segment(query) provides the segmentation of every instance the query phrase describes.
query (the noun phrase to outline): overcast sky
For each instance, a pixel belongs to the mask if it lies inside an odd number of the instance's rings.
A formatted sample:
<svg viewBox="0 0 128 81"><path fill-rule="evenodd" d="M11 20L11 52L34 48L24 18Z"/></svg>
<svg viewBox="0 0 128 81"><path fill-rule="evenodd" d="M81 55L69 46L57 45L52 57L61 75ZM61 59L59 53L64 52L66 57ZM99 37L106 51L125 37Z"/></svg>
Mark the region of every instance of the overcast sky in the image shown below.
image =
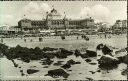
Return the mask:
<svg viewBox="0 0 128 81"><path fill-rule="evenodd" d="M116 20L121 19L121 20L126 19L127 19L127 2L125 1L50 1L52 2L36 1L31 2L29 1L15 1L17 2L11 1L13 2L1 2L0 5L0 25L8 24L9 25L17 25L17 22L21 19L25 17L30 19L37 20L37 19L39 20L45 17L47 11L50 11L52 8L53 5L54 7L59 13L63 15L64 11L68 18L75 19L86 18L92 16L90 17L94 18L95 22L106 22L110 24L113 24Z"/></svg>

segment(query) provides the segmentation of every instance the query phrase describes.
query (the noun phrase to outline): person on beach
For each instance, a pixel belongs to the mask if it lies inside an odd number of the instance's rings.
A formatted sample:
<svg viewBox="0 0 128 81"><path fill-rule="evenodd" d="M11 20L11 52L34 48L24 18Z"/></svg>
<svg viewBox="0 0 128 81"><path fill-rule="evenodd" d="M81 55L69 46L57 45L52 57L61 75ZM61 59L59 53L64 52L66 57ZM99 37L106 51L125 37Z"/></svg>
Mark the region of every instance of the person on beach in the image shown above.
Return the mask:
<svg viewBox="0 0 128 81"><path fill-rule="evenodd" d="M61 36L61 39L64 40L65 38L65 36Z"/></svg>
<svg viewBox="0 0 128 81"><path fill-rule="evenodd" d="M24 42L26 42L26 39L24 39Z"/></svg>
<svg viewBox="0 0 128 81"><path fill-rule="evenodd" d="M77 35L77 41L79 37Z"/></svg>
<svg viewBox="0 0 128 81"><path fill-rule="evenodd" d="M3 38L1 38L1 43L3 43Z"/></svg>
<svg viewBox="0 0 128 81"><path fill-rule="evenodd" d="M42 42L42 38L40 36L39 41L40 42Z"/></svg>
<svg viewBox="0 0 128 81"><path fill-rule="evenodd" d="M30 41L31 42L33 42L32 38Z"/></svg>

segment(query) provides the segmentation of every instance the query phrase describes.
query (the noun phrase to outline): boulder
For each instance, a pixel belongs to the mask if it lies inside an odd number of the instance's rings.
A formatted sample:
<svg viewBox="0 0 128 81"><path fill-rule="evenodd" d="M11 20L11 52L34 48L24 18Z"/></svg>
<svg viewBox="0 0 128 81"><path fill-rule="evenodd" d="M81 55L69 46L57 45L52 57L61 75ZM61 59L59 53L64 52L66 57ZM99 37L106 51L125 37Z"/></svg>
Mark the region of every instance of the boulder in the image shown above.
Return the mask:
<svg viewBox="0 0 128 81"><path fill-rule="evenodd" d="M44 66L43 68L48 68L48 66Z"/></svg>
<svg viewBox="0 0 128 81"><path fill-rule="evenodd" d="M81 54L82 59L83 58L94 57L98 56L96 55L98 54L94 51L88 50L87 49L85 54Z"/></svg>
<svg viewBox="0 0 128 81"><path fill-rule="evenodd" d="M74 64L81 64L81 62L77 62Z"/></svg>
<svg viewBox="0 0 128 81"><path fill-rule="evenodd" d="M118 58L120 63L124 63L128 64L128 55L124 55L126 56L116 57Z"/></svg>
<svg viewBox="0 0 128 81"><path fill-rule="evenodd" d="M49 70L47 75L53 77L54 79L54 77L58 76L62 77L61 76L65 78L68 78L69 74L67 73L62 69L56 69L52 70Z"/></svg>
<svg viewBox="0 0 128 81"><path fill-rule="evenodd" d="M91 59L87 59L84 61L88 62L91 62Z"/></svg>
<svg viewBox="0 0 128 81"><path fill-rule="evenodd" d="M90 63L88 64L94 65L98 64L96 63Z"/></svg>
<svg viewBox="0 0 128 81"><path fill-rule="evenodd" d="M61 62L57 62L57 63L52 64L56 66L62 65Z"/></svg>
<svg viewBox="0 0 128 81"><path fill-rule="evenodd" d="M51 51L58 50L58 48L55 48L45 47L41 50L46 51Z"/></svg>
<svg viewBox="0 0 128 81"><path fill-rule="evenodd" d="M42 63L41 61L42 65L50 65L54 62L53 61L49 59L45 59Z"/></svg>
<svg viewBox="0 0 128 81"><path fill-rule="evenodd" d="M118 64L119 60L116 58L109 55L105 55L101 57L98 61L99 64Z"/></svg>
<svg viewBox="0 0 128 81"><path fill-rule="evenodd" d="M126 69L120 73L123 75L128 75L128 68Z"/></svg>
<svg viewBox="0 0 128 81"><path fill-rule="evenodd" d="M110 54L108 55L113 55L110 53L114 51L107 46L105 44L102 49L103 54L105 55Z"/></svg>
<svg viewBox="0 0 128 81"><path fill-rule="evenodd" d="M98 61L99 67L102 69L110 69L117 68L118 64L120 63L118 59L109 55L105 55L101 57Z"/></svg>
<svg viewBox="0 0 128 81"><path fill-rule="evenodd" d="M99 50L101 50L102 49L104 45L102 44L98 44L100 45L97 45L96 49Z"/></svg>
<svg viewBox="0 0 128 81"><path fill-rule="evenodd" d="M68 50L67 50L63 48L58 49L60 50L55 54L56 57L61 59L66 58L68 58L66 57L73 54L73 52Z"/></svg>
<svg viewBox="0 0 128 81"><path fill-rule="evenodd" d="M40 70L31 69L27 69L27 73L30 74L32 74L38 72Z"/></svg>
<svg viewBox="0 0 128 81"><path fill-rule="evenodd" d="M67 61L67 64L73 65L77 63L75 61L71 59L72 60Z"/></svg>
<svg viewBox="0 0 128 81"><path fill-rule="evenodd" d="M62 66L61 67L65 69L68 69L72 66L71 65L67 63Z"/></svg>
<svg viewBox="0 0 128 81"><path fill-rule="evenodd" d="M74 54L76 57L81 56L81 55L80 51L76 49Z"/></svg>

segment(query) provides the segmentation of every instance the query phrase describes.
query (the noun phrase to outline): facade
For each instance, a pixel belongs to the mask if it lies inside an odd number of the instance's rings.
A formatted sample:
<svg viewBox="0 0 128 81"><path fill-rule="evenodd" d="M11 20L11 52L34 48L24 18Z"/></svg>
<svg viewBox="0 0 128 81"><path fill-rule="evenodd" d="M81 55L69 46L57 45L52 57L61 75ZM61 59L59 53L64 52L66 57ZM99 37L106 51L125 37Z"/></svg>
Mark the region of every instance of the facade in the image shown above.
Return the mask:
<svg viewBox="0 0 128 81"><path fill-rule="evenodd" d="M47 14L45 19L41 20L35 20L23 19L18 22L19 29L20 27L23 31L27 32L31 32L31 31L35 33L40 31L43 30L49 30L47 29L51 30L55 30L59 31L64 30L81 29L94 29L95 27L94 28L95 24L94 21L91 17L89 18L76 20L68 19L66 18L66 14L64 17L57 12L58 11L53 8L51 11L52 12L47 13L49 12L45 13Z"/></svg>
<svg viewBox="0 0 128 81"><path fill-rule="evenodd" d="M17 26L11 26L11 27L7 25L3 25L5 26L1 26L0 29L0 34L3 35L10 35L17 34L22 31L20 30L22 29L15 27Z"/></svg>
<svg viewBox="0 0 128 81"><path fill-rule="evenodd" d="M113 34L114 33L127 33L127 20L117 20L116 22L112 27Z"/></svg>

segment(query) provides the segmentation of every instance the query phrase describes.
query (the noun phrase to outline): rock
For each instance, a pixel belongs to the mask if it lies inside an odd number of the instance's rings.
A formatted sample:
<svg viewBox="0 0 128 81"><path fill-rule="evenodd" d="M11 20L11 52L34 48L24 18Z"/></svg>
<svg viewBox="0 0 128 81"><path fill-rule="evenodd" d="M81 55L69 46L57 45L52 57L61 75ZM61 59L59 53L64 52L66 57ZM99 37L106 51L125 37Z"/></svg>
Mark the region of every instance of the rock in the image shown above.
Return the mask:
<svg viewBox="0 0 128 81"><path fill-rule="evenodd" d="M99 62L97 63L102 64L112 64L115 63L113 64L117 63L117 65L119 61L118 60L118 59L109 55L105 55L103 56L98 60Z"/></svg>
<svg viewBox="0 0 128 81"><path fill-rule="evenodd" d="M91 62L91 60L89 59L84 60L87 62Z"/></svg>
<svg viewBox="0 0 128 81"><path fill-rule="evenodd" d="M103 56L98 60L99 66L100 68L105 69L110 69L117 68L118 63L119 65L119 60L116 58L109 55L105 55Z"/></svg>
<svg viewBox="0 0 128 81"><path fill-rule="evenodd" d="M56 69L52 70L49 70L47 75L53 77L54 79L54 77L58 76L62 77L61 76L65 78L68 78L69 74L67 73L62 69Z"/></svg>
<svg viewBox="0 0 128 81"><path fill-rule="evenodd" d="M14 66L14 67L18 67L18 63L17 65L13 59L11 61L13 62Z"/></svg>
<svg viewBox="0 0 128 81"><path fill-rule="evenodd" d="M88 58L88 55L84 54L81 54L81 58Z"/></svg>
<svg viewBox="0 0 128 81"><path fill-rule="evenodd" d="M45 59L42 63L42 65L50 65L54 62L53 61L49 59Z"/></svg>
<svg viewBox="0 0 128 81"><path fill-rule="evenodd" d="M44 46L43 51L51 51L58 50L58 48L55 48L45 47Z"/></svg>
<svg viewBox="0 0 128 81"><path fill-rule="evenodd" d="M68 55L72 55L74 53L71 51L69 51L63 48L60 48L61 53Z"/></svg>
<svg viewBox="0 0 128 81"><path fill-rule="evenodd" d="M19 68L21 68L20 66Z"/></svg>
<svg viewBox="0 0 128 81"><path fill-rule="evenodd" d="M126 69L120 73L123 75L128 75L128 68Z"/></svg>
<svg viewBox="0 0 128 81"><path fill-rule="evenodd" d="M82 59L83 58L94 57L98 56L96 55L98 54L94 51L88 50L87 49L85 54L81 54Z"/></svg>
<svg viewBox="0 0 128 81"><path fill-rule="evenodd" d="M101 70L97 70L97 72L101 72Z"/></svg>
<svg viewBox="0 0 128 81"><path fill-rule="evenodd" d="M56 53L52 52L45 52L43 55L44 58L50 59L54 58Z"/></svg>
<svg viewBox="0 0 128 81"><path fill-rule="evenodd" d="M57 62L57 63L52 64L56 66L62 65L61 62Z"/></svg>
<svg viewBox="0 0 128 81"><path fill-rule="evenodd" d="M24 75L23 70L20 70L21 76L24 76L25 74Z"/></svg>
<svg viewBox="0 0 128 81"><path fill-rule="evenodd" d="M40 70L31 69L27 69L27 73L30 74L32 74L38 72Z"/></svg>
<svg viewBox="0 0 128 81"><path fill-rule="evenodd" d="M81 64L81 62L77 62L74 64Z"/></svg>
<svg viewBox="0 0 128 81"><path fill-rule="evenodd" d="M93 79L91 78L85 78L89 80L89 81L93 81Z"/></svg>
<svg viewBox="0 0 128 81"><path fill-rule="evenodd" d="M91 72L93 74L96 72L90 71L88 72Z"/></svg>
<svg viewBox="0 0 128 81"><path fill-rule="evenodd" d="M73 70L69 70L67 71L71 71Z"/></svg>
<svg viewBox="0 0 128 81"><path fill-rule="evenodd" d="M125 48L128 53L128 47Z"/></svg>
<svg viewBox="0 0 128 81"><path fill-rule="evenodd" d="M106 55L106 54L113 55L110 53L114 51L108 47L105 45L104 45L102 49L103 54Z"/></svg>
<svg viewBox="0 0 128 81"><path fill-rule="evenodd" d="M74 54L76 57L81 56L81 55L80 51L76 49Z"/></svg>
<svg viewBox="0 0 128 81"><path fill-rule="evenodd" d="M43 68L48 68L48 66L44 66Z"/></svg>
<svg viewBox="0 0 128 81"><path fill-rule="evenodd" d="M128 55L124 55L126 56L116 57L118 58L120 63L124 63L128 64Z"/></svg>
<svg viewBox="0 0 128 81"><path fill-rule="evenodd" d="M4 55L9 56L7 54L8 50L8 46L7 46L4 44L0 43L0 53Z"/></svg>
<svg viewBox="0 0 128 81"><path fill-rule="evenodd" d="M67 64L73 65L77 63L75 61L71 59L72 60L67 61Z"/></svg>
<svg viewBox="0 0 128 81"><path fill-rule="evenodd" d="M69 69L71 66L72 65L65 63L67 64L65 64L62 66L61 67L65 69Z"/></svg>
<svg viewBox="0 0 128 81"><path fill-rule="evenodd" d="M88 57L96 57L97 55L98 54L94 51L88 50L86 50L86 53Z"/></svg>
<svg viewBox="0 0 128 81"><path fill-rule="evenodd" d="M88 64L94 65L98 64L96 63L90 63Z"/></svg>
<svg viewBox="0 0 128 81"><path fill-rule="evenodd" d="M60 50L55 54L56 57L61 59L66 58L68 58L66 57L73 54L73 52L71 51L69 51L63 48L58 49Z"/></svg>
<svg viewBox="0 0 128 81"><path fill-rule="evenodd" d="M102 49L104 45L103 44L99 44L96 48L97 50L101 50Z"/></svg>

